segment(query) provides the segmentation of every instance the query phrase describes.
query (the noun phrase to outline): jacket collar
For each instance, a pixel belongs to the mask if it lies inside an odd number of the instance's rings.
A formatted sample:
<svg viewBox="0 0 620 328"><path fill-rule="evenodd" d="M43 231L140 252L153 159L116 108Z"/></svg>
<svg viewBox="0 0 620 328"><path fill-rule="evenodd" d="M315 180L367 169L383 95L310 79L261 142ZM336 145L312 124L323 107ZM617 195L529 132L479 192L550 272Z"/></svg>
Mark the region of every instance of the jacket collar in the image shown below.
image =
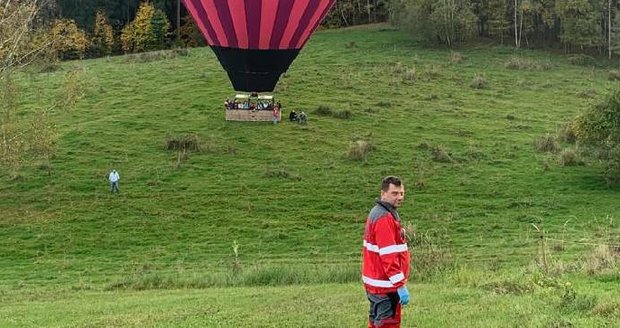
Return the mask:
<svg viewBox="0 0 620 328"><path fill-rule="evenodd" d="M378 205L384 208L391 213L394 218L396 221L400 221L400 217L398 212L396 208L391 204L387 202L377 199L376 202Z"/></svg>

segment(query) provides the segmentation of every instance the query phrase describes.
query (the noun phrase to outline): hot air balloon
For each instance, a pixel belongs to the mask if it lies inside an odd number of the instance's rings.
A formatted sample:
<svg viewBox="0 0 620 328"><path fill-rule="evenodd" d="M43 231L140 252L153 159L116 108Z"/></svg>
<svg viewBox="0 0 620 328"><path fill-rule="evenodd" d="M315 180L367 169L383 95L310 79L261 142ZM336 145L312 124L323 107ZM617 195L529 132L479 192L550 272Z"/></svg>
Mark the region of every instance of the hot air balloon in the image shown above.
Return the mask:
<svg viewBox="0 0 620 328"><path fill-rule="evenodd" d="M326 15L335 0L182 0L228 75L235 90L249 92L272 92L281 74L287 70L314 31Z"/></svg>

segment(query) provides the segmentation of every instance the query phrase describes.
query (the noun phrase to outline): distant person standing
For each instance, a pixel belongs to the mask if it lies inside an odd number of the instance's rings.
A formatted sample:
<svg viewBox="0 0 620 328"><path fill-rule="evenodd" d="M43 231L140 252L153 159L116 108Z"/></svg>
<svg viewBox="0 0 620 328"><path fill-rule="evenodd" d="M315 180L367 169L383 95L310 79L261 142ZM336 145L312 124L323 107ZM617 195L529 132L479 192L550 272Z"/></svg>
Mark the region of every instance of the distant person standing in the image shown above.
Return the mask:
<svg viewBox="0 0 620 328"><path fill-rule="evenodd" d="M410 256L406 241L405 230L401 228L400 217L397 209L402 203L405 191L404 186L399 178L392 176L387 176L382 182L380 198L370 212L366 221L363 244L363 255L362 278L370 306L368 328L378 327L385 328L399 328L401 320L401 307L409 303L409 293L406 286L410 269Z"/></svg>
<svg viewBox="0 0 620 328"><path fill-rule="evenodd" d="M118 183L119 183L120 177L118 172L114 169L109 173L109 174L108 178L110 183L112 193L117 192L118 194L119 190Z"/></svg>
<svg viewBox="0 0 620 328"><path fill-rule="evenodd" d="M279 122L280 116L280 108L279 106L275 106L272 113L272 120L273 124L277 124Z"/></svg>

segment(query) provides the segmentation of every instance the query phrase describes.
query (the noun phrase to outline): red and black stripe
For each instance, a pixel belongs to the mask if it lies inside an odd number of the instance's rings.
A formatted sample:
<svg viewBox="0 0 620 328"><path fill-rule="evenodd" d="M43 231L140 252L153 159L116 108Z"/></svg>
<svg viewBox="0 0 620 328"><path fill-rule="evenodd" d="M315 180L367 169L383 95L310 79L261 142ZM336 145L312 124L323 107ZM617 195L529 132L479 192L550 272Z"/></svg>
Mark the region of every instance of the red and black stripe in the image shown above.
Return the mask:
<svg viewBox="0 0 620 328"><path fill-rule="evenodd" d="M223 66L227 71L236 90L243 91L272 91L281 73L285 72L333 4L335 0L182 0L208 42L213 49Z"/></svg>

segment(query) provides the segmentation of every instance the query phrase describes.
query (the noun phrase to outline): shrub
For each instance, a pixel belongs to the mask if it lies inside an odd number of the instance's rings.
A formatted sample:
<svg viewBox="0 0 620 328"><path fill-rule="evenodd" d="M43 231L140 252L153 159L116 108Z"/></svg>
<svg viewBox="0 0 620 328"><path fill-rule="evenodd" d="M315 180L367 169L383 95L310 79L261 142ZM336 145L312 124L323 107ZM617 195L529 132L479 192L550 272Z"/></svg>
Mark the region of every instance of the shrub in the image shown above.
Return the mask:
<svg viewBox="0 0 620 328"><path fill-rule="evenodd" d="M368 156L374 149L374 147L372 143L368 141L364 140L357 140L350 143L348 148L347 155L348 158L355 161L365 161Z"/></svg>
<svg viewBox="0 0 620 328"><path fill-rule="evenodd" d="M349 110L341 110L343 111L338 111L334 113L333 117L341 119L350 119L352 116L352 112Z"/></svg>
<svg viewBox="0 0 620 328"><path fill-rule="evenodd" d="M547 70L551 68L551 65L548 63L541 63L531 60L519 57L512 57L506 62L504 66L509 69L518 70Z"/></svg>
<svg viewBox="0 0 620 328"><path fill-rule="evenodd" d="M534 142L535 149L540 152L550 152L554 153L558 151L559 151L560 147L558 142L555 137L550 134L546 134L546 135L537 138Z"/></svg>
<svg viewBox="0 0 620 328"><path fill-rule="evenodd" d="M594 98L598 95L597 94L596 90L592 89L586 89L588 90L583 90L576 93L576 96L580 98Z"/></svg>
<svg viewBox="0 0 620 328"><path fill-rule="evenodd" d="M408 68L401 63L402 62L396 62L392 68L392 73L395 74L400 74L404 73L407 69Z"/></svg>
<svg viewBox="0 0 620 328"><path fill-rule="evenodd" d="M612 81L619 81L620 79L620 70L616 69L613 69L608 72L608 79Z"/></svg>
<svg viewBox="0 0 620 328"><path fill-rule="evenodd" d="M484 75L476 75L472 80L470 86L475 89L481 89L486 88L487 84L487 81Z"/></svg>
<svg viewBox="0 0 620 328"><path fill-rule="evenodd" d="M442 239L433 231L429 231L420 233L416 233L412 225L407 225L405 230L409 246L415 250L411 252L412 271L411 275L416 277L421 281L427 281L438 275L444 274L452 271L457 267L449 248L442 246L438 241Z"/></svg>
<svg viewBox="0 0 620 328"><path fill-rule="evenodd" d="M603 272L607 270L616 268L619 262L620 254L612 249L609 245L599 245L594 250L586 259L586 264L585 268L587 274L592 275L598 274Z"/></svg>
<svg viewBox="0 0 620 328"><path fill-rule="evenodd" d="M575 144L577 139L577 138L572 122L568 122L563 125L559 127L557 134L558 140L562 142L570 143L571 144Z"/></svg>
<svg viewBox="0 0 620 328"><path fill-rule="evenodd" d="M572 54L567 57L567 58L569 62L570 63L574 65L587 66L597 66L598 64L595 58L591 56L583 54Z"/></svg>
<svg viewBox="0 0 620 328"><path fill-rule="evenodd" d="M288 169L283 167L279 168L277 168L267 167L265 171L264 176L268 178L274 178L285 179L296 180L298 181L302 179L300 176L291 173Z"/></svg>
<svg viewBox="0 0 620 328"><path fill-rule="evenodd" d="M340 119L350 119L352 116L352 112L349 110L345 110L337 111L328 106L322 105L321 105L313 112L316 114L322 116L329 116Z"/></svg>
<svg viewBox="0 0 620 328"><path fill-rule="evenodd" d="M125 62L144 63L175 58L180 51L174 50L160 50L162 51L140 52L142 53L130 54L125 56Z"/></svg>
<svg viewBox="0 0 620 328"><path fill-rule="evenodd" d="M405 70L402 76L404 81L413 81L417 79L417 73L415 67L414 68L408 69Z"/></svg>
<svg viewBox="0 0 620 328"><path fill-rule="evenodd" d="M620 302L616 301L613 301L609 303L600 303L595 306L592 310L592 314L599 316L610 318L620 318Z"/></svg>
<svg viewBox="0 0 620 328"><path fill-rule="evenodd" d="M450 54L449 59L450 63L454 64L459 63L463 60L463 56L459 52L451 51Z"/></svg>
<svg viewBox="0 0 620 328"><path fill-rule="evenodd" d="M167 138L165 146L166 150L176 150L197 151L201 151L201 144L200 140L198 136L193 134L185 134L183 135L179 135L171 136Z"/></svg>
<svg viewBox="0 0 620 328"><path fill-rule="evenodd" d="M569 283L564 287L564 291L561 297L560 308L564 311L568 313L577 312L583 312L592 310L597 304L597 297L593 295L578 294Z"/></svg>
<svg viewBox="0 0 620 328"><path fill-rule="evenodd" d="M313 112L316 114L322 116L332 116L334 112L331 107L323 105L321 105Z"/></svg>
<svg viewBox="0 0 620 328"><path fill-rule="evenodd" d="M451 156L448 152L442 145L437 145L439 146L434 147L431 149L431 153L433 161L444 163L452 163L453 161L452 157Z"/></svg>
<svg viewBox="0 0 620 328"><path fill-rule="evenodd" d="M202 150L202 144L198 136L191 134L184 135L179 135L168 137L165 144L165 149L177 152L176 153L176 168L180 168L181 164L188 156L189 152L198 152Z"/></svg>
<svg viewBox="0 0 620 328"><path fill-rule="evenodd" d="M440 77L442 72L441 67L437 65L430 65L424 70L424 74L428 79L432 80L436 79Z"/></svg>
<svg viewBox="0 0 620 328"><path fill-rule="evenodd" d="M582 159L580 157L576 149L572 148L564 148L560 153L560 155L559 162L561 166L572 166L583 165L584 163Z"/></svg>
<svg viewBox="0 0 620 328"><path fill-rule="evenodd" d="M599 157L603 162L605 169L604 173L606 182L610 186L620 182L620 89L616 89L603 100L588 109L574 118L571 124L575 135L580 144L595 150Z"/></svg>

